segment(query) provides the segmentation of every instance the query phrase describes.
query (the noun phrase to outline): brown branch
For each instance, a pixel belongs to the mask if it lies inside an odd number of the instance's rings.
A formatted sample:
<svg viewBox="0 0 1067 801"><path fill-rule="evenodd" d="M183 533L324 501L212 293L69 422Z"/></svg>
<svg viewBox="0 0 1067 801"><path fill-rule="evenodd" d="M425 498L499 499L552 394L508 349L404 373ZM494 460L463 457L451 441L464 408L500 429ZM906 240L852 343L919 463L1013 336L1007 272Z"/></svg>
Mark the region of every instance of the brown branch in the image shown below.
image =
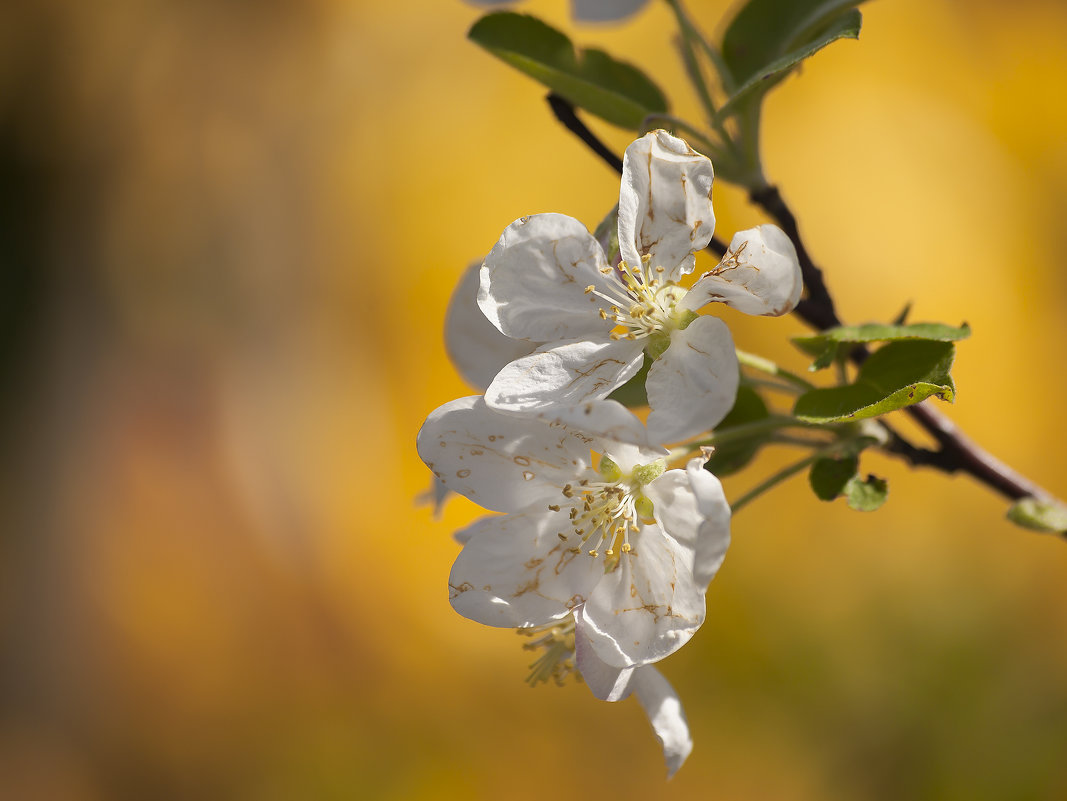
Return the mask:
<svg viewBox="0 0 1067 801"><path fill-rule="evenodd" d="M1053 495L1005 464L971 440L947 417L926 401L903 409L938 442L939 450L934 451L915 447L890 429L890 443L886 450L901 456L914 466L930 466L947 473L965 472L1011 500L1033 497L1042 501L1052 500ZM787 233L796 246L807 294L795 310L797 316L814 328L820 330L841 325L820 269L814 264L801 238L795 218L775 186L750 191L750 199L766 211ZM857 346L849 354L850 360L858 366L870 355L865 346Z"/></svg>
<svg viewBox="0 0 1067 801"><path fill-rule="evenodd" d="M949 474L959 472L965 473L1011 500L1033 497L1043 501L1053 500L1052 495L993 456L970 439L948 418L926 402L904 409L938 444L938 450L923 449L910 443L883 421L890 438L885 450L905 459L910 465L932 467ZM796 247L806 292L795 311L798 317L815 329L822 330L842 325L820 268L813 261L800 234L795 217L775 185L750 191L750 200L761 208L784 230ZM623 163L577 116L573 104L554 94L549 94L547 100L556 118L620 175ZM856 364L861 364L869 355L869 350L860 344L848 356ZM726 245L713 238L708 248L720 257L726 253Z"/></svg>

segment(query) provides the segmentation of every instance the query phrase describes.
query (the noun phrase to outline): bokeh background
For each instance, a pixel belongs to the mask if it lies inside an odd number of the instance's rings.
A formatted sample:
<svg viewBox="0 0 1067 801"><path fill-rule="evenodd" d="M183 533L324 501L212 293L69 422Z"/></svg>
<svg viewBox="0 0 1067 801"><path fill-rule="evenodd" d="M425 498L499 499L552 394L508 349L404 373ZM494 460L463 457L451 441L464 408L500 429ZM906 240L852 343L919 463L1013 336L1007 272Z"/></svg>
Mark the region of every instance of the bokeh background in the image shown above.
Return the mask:
<svg viewBox="0 0 1067 801"><path fill-rule="evenodd" d="M478 513L465 499L452 500L440 520L414 502L429 480L413 449L416 430L431 408L469 392L447 362L440 335L448 292L467 263L482 257L514 217L560 211L594 225L615 200L618 178L552 121L540 89L464 40L479 11L456 0L40 1L0 5L0 381L0 637L0 796L6 799L512 799L561 798L882 799L1064 799L1067 788L1067 544L1007 524L1005 501L973 483L871 457L863 467L890 479L890 503L872 515L817 501L799 478L736 516L732 552L710 591L708 621L692 643L661 666L685 701L697 749L676 778L664 785L661 755L637 702L597 703L583 686L527 688L519 637L461 620L447 605L446 576L457 549L449 534ZM1067 436L1064 431L1067 253L1067 6L1054 0L883 0L865 5L862 41L835 43L768 99L764 161L791 203L847 321L887 320L912 301L912 318L973 325L957 359L958 403L947 412L994 453L1061 496L1067 491ZM643 67L669 91L680 114L698 116L671 45L671 16L655 1L623 26L574 28L564 0L543 0L522 7ZM730 317L739 345L801 367L785 338L803 331L798 321ZM763 220L739 192L720 183L715 196L721 236ZM725 484L733 498L797 454L774 452ZM728 2L692 3L704 30L720 32ZM627 133L592 124L620 152Z"/></svg>

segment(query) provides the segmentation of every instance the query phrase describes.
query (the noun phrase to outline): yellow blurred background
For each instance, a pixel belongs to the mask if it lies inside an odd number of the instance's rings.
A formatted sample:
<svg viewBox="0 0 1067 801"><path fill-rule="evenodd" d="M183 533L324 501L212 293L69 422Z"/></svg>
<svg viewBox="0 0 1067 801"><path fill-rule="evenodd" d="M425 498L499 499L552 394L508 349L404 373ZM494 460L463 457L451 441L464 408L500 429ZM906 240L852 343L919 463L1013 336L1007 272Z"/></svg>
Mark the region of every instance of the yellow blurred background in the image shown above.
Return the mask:
<svg viewBox="0 0 1067 801"><path fill-rule="evenodd" d="M447 605L446 577L458 548L449 533L479 514L465 499L452 500L440 521L413 500L429 483L413 445L419 423L436 405L469 392L447 362L440 334L448 292L467 263L480 258L515 217L558 210L594 226L617 197L618 179L552 120L540 89L464 40L479 11L458 1L277 0L249 1L41 0L0 7L0 205L2 209L0 530L0 797L7 799L509 799L576 798L857 799L1065 799L1067 783L1067 543L1014 528L1002 518L1008 503L971 482L870 457L863 467L890 479L890 502L872 515L816 501L800 477L737 515L731 553L709 593L709 619L692 643L661 666L686 703L696 749L676 778L664 785L662 757L637 702L598 703L583 686L528 688L520 638L461 619ZM768 99L764 163L792 205L847 321L887 320L912 301L912 319L972 324L957 358L958 403L947 413L994 453L1061 496L1067 493L1067 444L1063 424L1067 227L1067 7L1056 0L899 0L865 4L862 41L833 44ZM565 0L543 0L521 8L641 66L670 93L680 114L698 116L671 45L670 13L655 1L621 27L574 27ZM803 367L785 339L803 330L798 321L728 316L739 346ZM720 184L715 193L720 237L763 220L738 191ZM797 454L772 453L725 484L734 498ZM690 3L704 30L719 32L729 2ZM596 121L595 129L620 153L630 136Z"/></svg>

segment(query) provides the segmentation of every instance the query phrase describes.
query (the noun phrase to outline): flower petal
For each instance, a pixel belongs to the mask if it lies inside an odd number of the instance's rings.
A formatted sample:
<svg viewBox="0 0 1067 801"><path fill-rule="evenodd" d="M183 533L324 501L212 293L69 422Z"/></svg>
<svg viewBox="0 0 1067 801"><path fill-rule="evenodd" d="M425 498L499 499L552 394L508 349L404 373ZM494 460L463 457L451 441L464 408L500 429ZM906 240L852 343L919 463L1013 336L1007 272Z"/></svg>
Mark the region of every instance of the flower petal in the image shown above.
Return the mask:
<svg viewBox="0 0 1067 801"><path fill-rule="evenodd" d="M586 400L602 398L636 374L643 361L642 343L628 340L613 341L605 337L601 339L576 339L557 344L543 346L531 354L506 365L493 380L485 394L487 404L494 408L513 411L524 411L556 405L576 405Z"/></svg>
<svg viewBox="0 0 1067 801"><path fill-rule="evenodd" d="M619 242L622 259L632 266L639 265L641 256L650 254L652 267L663 266L667 278L674 280L693 269L693 253L706 247L714 233L715 220L711 200L713 169L710 160L694 151L684 141L658 129L631 143L625 153L619 205Z"/></svg>
<svg viewBox="0 0 1067 801"><path fill-rule="evenodd" d="M488 408L480 396L472 396L453 401L440 407L429 415L416 439L419 455L435 475L451 489L494 511L517 511L535 502L557 498L559 490L589 466L589 437L563 426L553 426L534 417L502 414Z"/></svg>
<svg viewBox="0 0 1067 801"><path fill-rule="evenodd" d="M578 405L560 406L555 405L533 412L537 416L553 425L561 425L578 430L597 441L591 444L593 449L610 451L614 460L627 472L636 464L648 463L667 454L665 449L651 447L648 442L647 430L641 420L618 401L607 399L585 401ZM624 454L619 458L615 458L616 453Z"/></svg>
<svg viewBox="0 0 1067 801"><path fill-rule="evenodd" d="M583 602L602 574L602 567L586 555L579 553L558 538L557 533L568 522L564 512L533 511L483 518L463 532L467 540L454 564L449 578L450 600L455 610L465 617L487 625L503 627L522 627L540 625L564 616Z"/></svg>
<svg viewBox="0 0 1067 801"><path fill-rule="evenodd" d="M668 779L672 777L684 762L692 750L693 745L686 717L677 693L661 673L651 665L636 670L631 685L647 715L657 738L662 745L668 772Z"/></svg>
<svg viewBox="0 0 1067 801"><path fill-rule="evenodd" d="M672 332L670 345L660 358L654 362L647 377L646 388L651 410L647 423L650 443L664 443L678 441L711 429L721 421L733 406L739 382L739 366L730 331L720 319L702 315L685 329Z"/></svg>
<svg viewBox="0 0 1067 801"><path fill-rule="evenodd" d="M730 540L730 509L718 479L703 468L704 460L700 457L690 460L685 470L676 469L667 471L644 488L645 495L652 501L657 522L689 555L692 572L696 583L705 590L722 563Z"/></svg>
<svg viewBox="0 0 1067 801"><path fill-rule="evenodd" d="M711 302L722 302L744 313L754 315L779 316L792 310L798 304L803 286L802 276L795 248L788 236L777 226L765 224L735 234L727 254L717 267L700 278L679 304L684 308L696 310Z"/></svg>
<svg viewBox="0 0 1067 801"><path fill-rule="evenodd" d="M705 603L701 588L696 585L688 565L689 554L663 532L657 524L643 526L629 539L634 551L622 556L616 569L604 575L575 616L576 626L589 640L602 660L618 667L638 666L656 661L672 653L689 640L705 619Z"/></svg>
<svg viewBox="0 0 1067 801"><path fill-rule="evenodd" d="M629 667L617 667L606 663L600 659L592 645L580 629L576 629L575 638L576 664L589 688L598 699L613 702L626 698L632 692L631 679L639 668Z"/></svg>
<svg viewBox="0 0 1067 801"><path fill-rule="evenodd" d="M572 0L572 13L576 21L587 22L606 22L620 20L632 14L646 4L647 0Z"/></svg>
<svg viewBox="0 0 1067 801"><path fill-rule="evenodd" d="M538 342L552 342L592 335L607 335L614 323L600 317L597 297L584 291L591 284L603 291L615 280L600 245L579 221L561 214L539 214L519 219L506 228L498 242L486 257L481 269L478 304L489 321L507 336Z"/></svg>
<svg viewBox="0 0 1067 801"><path fill-rule="evenodd" d="M487 319L478 306L477 299L479 288L480 264L474 263L465 270L450 299L445 319L445 346L451 360L463 378L471 385L482 390L489 385L496 374L504 365L531 352L537 345L527 340L514 339L503 334Z"/></svg>

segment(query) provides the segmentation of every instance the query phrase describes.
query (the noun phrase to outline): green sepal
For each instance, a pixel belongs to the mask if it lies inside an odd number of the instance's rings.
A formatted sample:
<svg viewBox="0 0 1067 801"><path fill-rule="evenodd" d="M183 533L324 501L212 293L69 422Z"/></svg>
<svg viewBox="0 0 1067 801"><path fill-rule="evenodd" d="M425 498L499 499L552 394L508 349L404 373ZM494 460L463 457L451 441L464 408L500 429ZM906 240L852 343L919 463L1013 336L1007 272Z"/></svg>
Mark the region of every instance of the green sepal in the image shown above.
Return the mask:
<svg viewBox="0 0 1067 801"><path fill-rule="evenodd" d="M791 340L800 350L816 358L809 369L814 371L828 366L841 355L848 345L883 341L887 342L918 339L945 342L957 341L971 336L971 328L965 323L957 327L936 323L914 323L909 325L866 324L855 326L842 326L826 330L814 335L795 337Z"/></svg>
<svg viewBox="0 0 1067 801"><path fill-rule="evenodd" d="M844 422L878 416L919 402L933 396L953 403L956 391L950 372L955 352L953 343L928 340L902 340L889 343L878 350L863 363L853 384L807 391L796 400L794 415L805 422L822 423Z"/></svg>
<svg viewBox="0 0 1067 801"><path fill-rule="evenodd" d="M749 0L732 20L724 35L722 47L722 66L731 73L724 77L724 84L738 87L719 110L719 119L723 119L754 103L758 104L766 93L783 79L801 62L832 42L842 38L858 38L862 22L861 14L854 7L863 0Z"/></svg>
<svg viewBox="0 0 1067 801"><path fill-rule="evenodd" d="M623 128L638 130L647 115L668 113L668 103L660 89L639 69L596 49L576 49L566 35L532 16L508 12L494 12L484 16L471 27L468 38L505 62L538 81L574 105Z"/></svg>
<svg viewBox="0 0 1067 801"><path fill-rule="evenodd" d="M768 432L753 438L717 446L704 468L721 477L737 472L750 462L772 434ZM759 421L769 417L769 410L761 396L752 387L740 385L734 405L731 410L715 429L717 433L723 433L734 427Z"/></svg>
<svg viewBox="0 0 1067 801"><path fill-rule="evenodd" d="M1007 514L1008 519L1020 526L1040 532L1051 533L1067 534L1067 507L1057 501L1042 501L1032 497L1028 497L1020 500L1011 507Z"/></svg>

